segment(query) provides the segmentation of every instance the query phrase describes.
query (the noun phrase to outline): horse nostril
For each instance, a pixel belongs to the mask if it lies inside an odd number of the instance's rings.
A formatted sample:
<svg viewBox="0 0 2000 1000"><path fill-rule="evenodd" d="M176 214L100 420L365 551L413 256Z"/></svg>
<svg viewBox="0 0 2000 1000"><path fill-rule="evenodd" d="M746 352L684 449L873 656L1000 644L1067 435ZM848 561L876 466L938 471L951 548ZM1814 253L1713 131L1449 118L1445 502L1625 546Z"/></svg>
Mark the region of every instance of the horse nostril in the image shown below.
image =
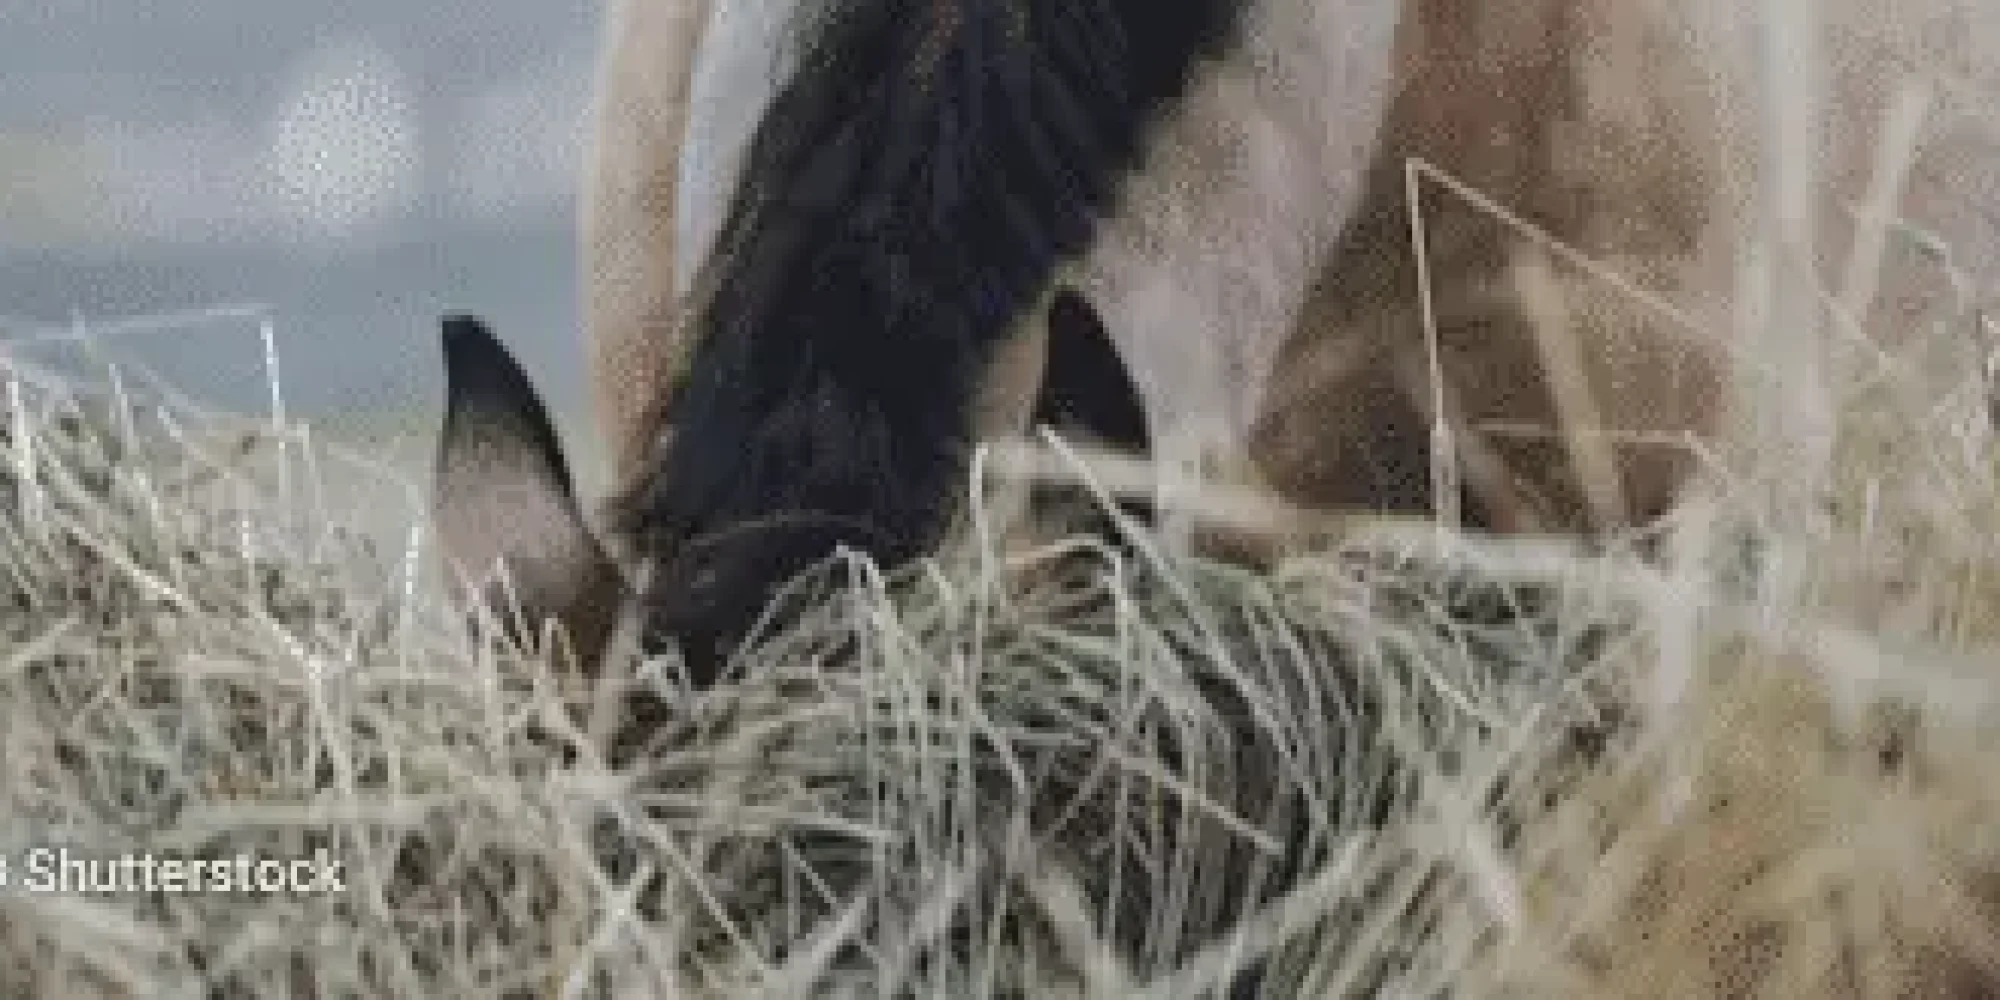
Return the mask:
<svg viewBox="0 0 2000 1000"><path fill-rule="evenodd" d="M785 584L844 545L878 560L895 561L908 546L862 518L813 513L795 513L742 524L695 539L649 584L646 602L650 634L678 642L693 685L704 688L717 681L733 653Z"/></svg>

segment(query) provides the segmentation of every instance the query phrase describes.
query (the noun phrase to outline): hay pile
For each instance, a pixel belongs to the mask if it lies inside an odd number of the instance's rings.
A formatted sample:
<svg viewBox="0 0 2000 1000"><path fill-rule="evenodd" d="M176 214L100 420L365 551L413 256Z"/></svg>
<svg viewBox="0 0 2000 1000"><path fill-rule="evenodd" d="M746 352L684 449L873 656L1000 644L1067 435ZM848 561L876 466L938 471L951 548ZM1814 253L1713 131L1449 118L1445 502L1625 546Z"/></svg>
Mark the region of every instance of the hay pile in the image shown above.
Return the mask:
<svg viewBox="0 0 2000 1000"><path fill-rule="evenodd" d="M1592 555L1422 531L1355 534L1257 573L1171 554L1142 532L1120 550L1082 541L1001 556L997 528L889 581L861 563L833 562L799 583L820 596L805 618L761 639L736 682L695 695L674 687L670 661L648 663L583 693L558 684L544 657L471 637L415 551L357 530L369 502L325 500L327 481L370 476L419 510L422 490L281 422L234 422L157 389L88 393L1 349L8 394L0 437L0 994L54 996L652 996L825 995L1194 997L1260 984L1269 996L1420 995L1602 997L1994 995L2000 983L2000 449L1996 449L1990 328L1970 293L1869 331L1830 294L1771 314L1827 349L1817 382L1787 381L1777 404L1830 415L1824 449L1799 447L1752 419L1707 454L1704 480L1640 558L1621 544ZM47 885L62 849L92 878L118 857L337 862L338 892L80 892ZM645 693L664 707L644 753L605 754L605 732Z"/></svg>
<svg viewBox="0 0 2000 1000"><path fill-rule="evenodd" d="M1778 509L1755 448L1737 441L1664 535L1660 560L1498 546L1442 534L1357 539L1258 574L1167 554L1141 534L1125 552L1079 542L1006 558L970 541L894 582L842 562L805 581L824 597L805 620L763 640L738 683L690 697L649 668L631 676L670 706L653 746L614 761L536 656L471 641L435 588L310 500L338 449L130 392L89 398L15 360L0 482L1 724L9 885L0 898L0 980L9 994L99 996L218 991L223 995L740 994L754 983L787 994L1194 996L1255 975L1273 995L1351 995L1375 988L1474 995L1965 995L2000 980L2000 789L1994 608L2000 492L1981 350L1972 311L1940 317L1898 352L1838 351L1840 435L1812 510ZM48 892L47 850L80 858L337 858L343 892Z"/></svg>

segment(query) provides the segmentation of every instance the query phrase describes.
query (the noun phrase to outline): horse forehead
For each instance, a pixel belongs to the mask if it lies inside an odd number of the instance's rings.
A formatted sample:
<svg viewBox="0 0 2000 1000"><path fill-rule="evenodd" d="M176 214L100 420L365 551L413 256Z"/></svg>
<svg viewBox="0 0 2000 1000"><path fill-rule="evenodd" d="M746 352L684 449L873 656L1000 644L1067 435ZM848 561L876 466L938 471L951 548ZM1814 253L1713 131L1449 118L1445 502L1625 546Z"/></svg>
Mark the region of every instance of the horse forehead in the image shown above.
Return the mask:
<svg viewBox="0 0 2000 1000"><path fill-rule="evenodd" d="M735 179L751 137L777 93L796 72L800 55L795 37L798 25L810 24L835 0L724 0L712 4L691 71L688 115L680 162L676 198L676 292L685 295L698 262L706 256L734 193Z"/></svg>

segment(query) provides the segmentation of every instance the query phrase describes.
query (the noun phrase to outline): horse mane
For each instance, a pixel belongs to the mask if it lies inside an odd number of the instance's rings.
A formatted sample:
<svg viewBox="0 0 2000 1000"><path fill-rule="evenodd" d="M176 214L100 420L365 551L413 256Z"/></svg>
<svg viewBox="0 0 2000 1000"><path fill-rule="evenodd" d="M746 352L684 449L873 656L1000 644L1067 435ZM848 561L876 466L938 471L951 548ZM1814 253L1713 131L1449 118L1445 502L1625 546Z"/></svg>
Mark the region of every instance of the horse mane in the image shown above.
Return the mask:
<svg viewBox="0 0 2000 1000"><path fill-rule="evenodd" d="M1139 165L1148 125L1180 99L1197 64L1231 44L1248 0L831 0L794 28L801 58L749 138L732 200L688 299L689 362L656 415L651 454L607 506L608 522L642 554L668 552L718 528L794 512L875 520L879 539L864 546L879 558L897 558L922 547L939 529L972 432L969 410L984 364L1046 287L1060 263L1085 251L1117 196L1120 179Z"/></svg>

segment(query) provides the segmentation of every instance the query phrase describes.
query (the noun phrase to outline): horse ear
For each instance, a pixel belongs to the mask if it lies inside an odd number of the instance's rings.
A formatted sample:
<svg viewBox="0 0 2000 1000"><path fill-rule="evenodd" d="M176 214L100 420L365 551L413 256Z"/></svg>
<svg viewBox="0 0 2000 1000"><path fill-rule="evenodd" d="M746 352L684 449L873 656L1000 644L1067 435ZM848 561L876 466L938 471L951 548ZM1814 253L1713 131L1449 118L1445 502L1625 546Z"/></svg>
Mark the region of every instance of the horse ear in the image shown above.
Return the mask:
<svg viewBox="0 0 2000 1000"><path fill-rule="evenodd" d="M1033 425L1050 427L1067 438L1144 459L1152 458L1154 445L1140 388L1096 309L1075 288L1058 287L1049 302L1044 317L1047 329L1044 368L1030 419ZM1031 503L1039 519L1060 530L1117 537L1088 491L1078 486L1044 485L1031 492ZM1158 515L1151 502L1127 498L1116 504L1126 515L1143 524L1156 524Z"/></svg>
<svg viewBox="0 0 2000 1000"><path fill-rule="evenodd" d="M1141 390L1098 313L1083 295L1070 287L1058 288L1048 306L1045 319L1048 328L1042 382L1034 406L1032 422L1139 457L1150 457L1153 443Z"/></svg>
<svg viewBox="0 0 2000 1000"><path fill-rule="evenodd" d="M594 666L610 634L623 594L623 581L581 513L555 427L526 373L481 321L467 314L444 317L441 336L446 379L446 402L433 471L433 516L446 561L475 587L475 594L501 622L519 621L516 641L533 646L546 619L556 618L583 664Z"/></svg>

